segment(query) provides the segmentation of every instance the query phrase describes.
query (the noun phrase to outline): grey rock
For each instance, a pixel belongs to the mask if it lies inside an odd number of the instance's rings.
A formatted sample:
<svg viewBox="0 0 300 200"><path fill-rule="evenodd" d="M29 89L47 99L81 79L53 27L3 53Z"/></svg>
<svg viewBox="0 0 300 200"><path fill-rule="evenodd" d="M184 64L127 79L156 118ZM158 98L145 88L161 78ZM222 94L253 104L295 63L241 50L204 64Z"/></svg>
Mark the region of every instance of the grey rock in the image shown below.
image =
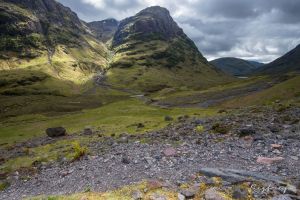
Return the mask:
<svg viewBox="0 0 300 200"><path fill-rule="evenodd" d="M271 199L273 200L292 200L290 196L289 198L289 195L278 195L280 196L276 196Z"/></svg>
<svg viewBox="0 0 300 200"><path fill-rule="evenodd" d="M247 199L247 197L248 193L246 189L244 189L237 187L238 188L234 188L232 195L233 198L236 199L241 199L239 200Z"/></svg>
<svg viewBox="0 0 300 200"><path fill-rule="evenodd" d="M92 135L93 133L92 129L90 128L85 128L83 131L83 135Z"/></svg>
<svg viewBox="0 0 300 200"><path fill-rule="evenodd" d="M142 200L143 198L143 193L141 191L137 190L135 191L133 191L132 195L132 199L135 200Z"/></svg>
<svg viewBox="0 0 300 200"><path fill-rule="evenodd" d="M150 200L167 200L167 198L165 196L155 193L150 196Z"/></svg>
<svg viewBox="0 0 300 200"><path fill-rule="evenodd" d="M130 164L130 162L129 158L125 156L126 157L122 157L122 163L126 164Z"/></svg>
<svg viewBox="0 0 300 200"><path fill-rule="evenodd" d="M250 135L253 135L257 132L253 129L251 128L246 128L239 130L238 134L241 138L242 137Z"/></svg>
<svg viewBox="0 0 300 200"><path fill-rule="evenodd" d="M196 193L196 191L191 189L185 189L187 190L182 190L181 193L184 197L185 196L186 199L191 199L195 197Z"/></svg>
<svg viewBox="0 0 300 200"><path fill-rule="evenodd" d="M296 161L300 159L296 156L290 156L290 158Z"/></svg>
<svg viewBox="0 0 300 200"><path fill-rule="evenodd" d="M62 127L57 127L53 128L47 128L46 130L46 134L50 137L56 137L65 136L66 134L66 129Z"/></svg>
<svg viewBox="0 0 300 200"><path fill-rule="evenodd" d="M180 193L178 193L177 198L178 196L178 200L185 200L186 199L185 196Z"/></svg>
<svg viewBox="0 0 300 200"><path fill-rule="evenodd" d="M165 116L164 120L165 118L165 121L173 121L173 118L170 116Z"/></svg>
<svg viewBox="0 0 300 200"><path fill-rule="evenodd" d="M211 188L207 190L206 190L204 195L206 200L225 200L225 198L219 194L216 188Z"/></svg>

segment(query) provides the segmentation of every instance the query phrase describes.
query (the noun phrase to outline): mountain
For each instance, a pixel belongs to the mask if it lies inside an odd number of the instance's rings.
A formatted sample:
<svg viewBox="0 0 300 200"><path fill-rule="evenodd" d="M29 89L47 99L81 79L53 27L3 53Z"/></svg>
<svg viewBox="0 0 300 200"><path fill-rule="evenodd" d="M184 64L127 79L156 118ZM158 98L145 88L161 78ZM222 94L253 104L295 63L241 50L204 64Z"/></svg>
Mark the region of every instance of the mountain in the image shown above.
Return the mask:
<svg viewBox="0 0 300 200"><path fill-rule="evenodd" d="M248 59L248 63L249 62L257 68L261 67L266 64L260 62L254 61L249 61Z"/></svg>
<svg viewBox="0 0 300 200"><path fill-rule="evenodd" d="M208 63L194 44L172 18L168 10L158 6L150 7L141 11L134 16L125 19L120 22L112 19L87 23L79 19L73 11L54 0L0 0L1 21L0 38L0 70L28 70L34 77L35 72L44 73L47 77L71 82L80 85L89 82L96 73L101 72L105 77L100 78L108 85L134 91L149 92L159 91L165 88L206 88L232 79ZM15 77L18 73L14 71L12 80L17 80L21 77ZM11 93L5 90L6 95Z"/></svg>
<svg viewBox="0 0 300 200"><path fill-rule="evenodd" d="M270 75L275 74L282 74L290 72L300 71L300 43L299 45L281 57L275 60L268 64L257 70L257 73L268 74Z"/></svg>
<svg viewBox="0 0 300 200"><path fill-rule="evenodd" d="M219 69L227 73L235 76L239 76L248 75L255 71L255 70L263 65L262 63L251 61L249 61L237 58L229 57L224 57L226 58L221 58L210 61L211 64L215 66Z"/></svg>
<svg viewBox="0 0 300 200"><path fill-rule="evenodd" d="M111 39L112 39L118 27L119 23L117 20L113 19L105 19L107 20L97 21L91 22L86 25L92 30L92 32L96 37L98 39L101 41L106 42Z"/></svg>
<svg viewBox="0 0 300 200"><path fill-rule="evenodd" d="M121 21L113 38L112 47L115 54L110 64L111 69L107 72L108 77L107 81L111 84L140 91L149 92L158 91L170 87L181 87L202 88L214 85L229 79L225 74L208 63L199 51L192 40L188 37L172 18L168 10L158 6L152 6L141 11L134 16L125 19Z"/></svg>
<svg viewBox="0 0 300 200"><path fill-rule="evenodd" d="M54 0L0 0L0 11L1 15L0 19L1 23L0 28L0 70L7 69L28 69L41 71L56 78L66 80L71 80L78 83L87 80L92 73L107 67L107 49L103 43L98 41L92 34L92 31L78 18L76 14L66 7Z"/></svg>

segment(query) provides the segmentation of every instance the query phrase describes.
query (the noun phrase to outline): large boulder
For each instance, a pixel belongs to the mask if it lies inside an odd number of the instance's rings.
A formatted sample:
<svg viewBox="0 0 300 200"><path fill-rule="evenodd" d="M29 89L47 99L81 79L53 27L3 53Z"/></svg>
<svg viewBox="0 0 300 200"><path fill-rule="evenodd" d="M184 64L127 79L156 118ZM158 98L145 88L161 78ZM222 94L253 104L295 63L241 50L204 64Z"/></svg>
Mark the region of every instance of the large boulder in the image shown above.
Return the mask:
<svg viewBox="0 0 300 200"><path fill-rule="evenodd" d="M56 137L65 136L66 134L66 129L62 127L56 127L52 128L47 128L46 130L46 134L50 137Z"/></svg>

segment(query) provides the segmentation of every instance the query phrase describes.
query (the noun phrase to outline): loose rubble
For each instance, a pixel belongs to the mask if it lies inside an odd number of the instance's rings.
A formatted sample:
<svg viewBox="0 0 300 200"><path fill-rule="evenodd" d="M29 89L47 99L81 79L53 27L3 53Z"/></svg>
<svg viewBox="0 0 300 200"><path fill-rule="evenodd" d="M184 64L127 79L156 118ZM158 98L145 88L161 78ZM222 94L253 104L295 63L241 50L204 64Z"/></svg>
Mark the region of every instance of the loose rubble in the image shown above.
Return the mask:
<svg viewBox="0 0 300 200"><path fill-rule="evenodd" d="M294 119L300 119L300 108L294 108L279 112L264 107L261 111L248 109L233 113L205 119L190 118L186 116L181 118L179 123L173 123L161 130L136 135L124 134L112 137L104 136L89 145L90 154L75 162L59 163L54 163L32 175L28 180L24 181L17 175L10 175L7 179L12 185L0 193L0 199L15 199L42 194L48 195L59 194L69 194L82 191L88 186L95 192L106 191L147 180L147 188L151 189L168 188L177 192L178 199L189 199L198 198L200 188L205 185L201 195L207 199L225 199L226 195L233 196L237 199L243 199L247 194L243 188L235 187L240 184L246 184L245 188L253 190L253 198L294 199L299 197L300 169L300 122ZM215 123L225 124L227 133L218 133L212 128ZM141 199L144 191L137 191L131 195L135 199ZM156 200L167 198L160 194L154 194L151 198ZM200 134L195 128L200 125L204 127ZM179 188L185 184L189 184L189 188ZM267 192L262 192L269 187L274 188ZM274 133L274 126L279 131ZM288 115L289 119L282 117Z"/></svg>

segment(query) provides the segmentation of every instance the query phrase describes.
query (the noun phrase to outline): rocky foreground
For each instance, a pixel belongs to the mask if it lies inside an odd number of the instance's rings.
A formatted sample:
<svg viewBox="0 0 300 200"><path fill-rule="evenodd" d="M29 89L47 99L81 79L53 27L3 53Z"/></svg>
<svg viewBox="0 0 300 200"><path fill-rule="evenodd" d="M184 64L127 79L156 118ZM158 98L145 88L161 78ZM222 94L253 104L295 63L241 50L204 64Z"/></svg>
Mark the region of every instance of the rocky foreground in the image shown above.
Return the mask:
<svg viewBox="0 0 300 200"><path fill-rule="evenodd" d="M80 160L72 162L61 161L54 164L45 166L37 164L38 173L32 175L29 180L21 180L17 173L8 177L12 185L0 194L0 199L20 199L31 196L69 194L83 191L87 188L92 191L101 192L144 181L148 183L149 188L153 187L164 188L178 193L178 199L203 199L216 200L229 198L240 199L300 199L300 112L300 108L280 106L276 108L252 108L229 112L222 110L220 116L206 119L189 118L188 116L182 117L176 122L161 130L138 135L121 134L120 136L103 137L98 141L89 145L90 155L83 156ZM132 199L142 199L148 190L136 191L132 194ZM149 199L168 199L162 195L154 194ZM173 120L170 116L165 120ZM186 189L181 189L184 184Z"/></svg>

